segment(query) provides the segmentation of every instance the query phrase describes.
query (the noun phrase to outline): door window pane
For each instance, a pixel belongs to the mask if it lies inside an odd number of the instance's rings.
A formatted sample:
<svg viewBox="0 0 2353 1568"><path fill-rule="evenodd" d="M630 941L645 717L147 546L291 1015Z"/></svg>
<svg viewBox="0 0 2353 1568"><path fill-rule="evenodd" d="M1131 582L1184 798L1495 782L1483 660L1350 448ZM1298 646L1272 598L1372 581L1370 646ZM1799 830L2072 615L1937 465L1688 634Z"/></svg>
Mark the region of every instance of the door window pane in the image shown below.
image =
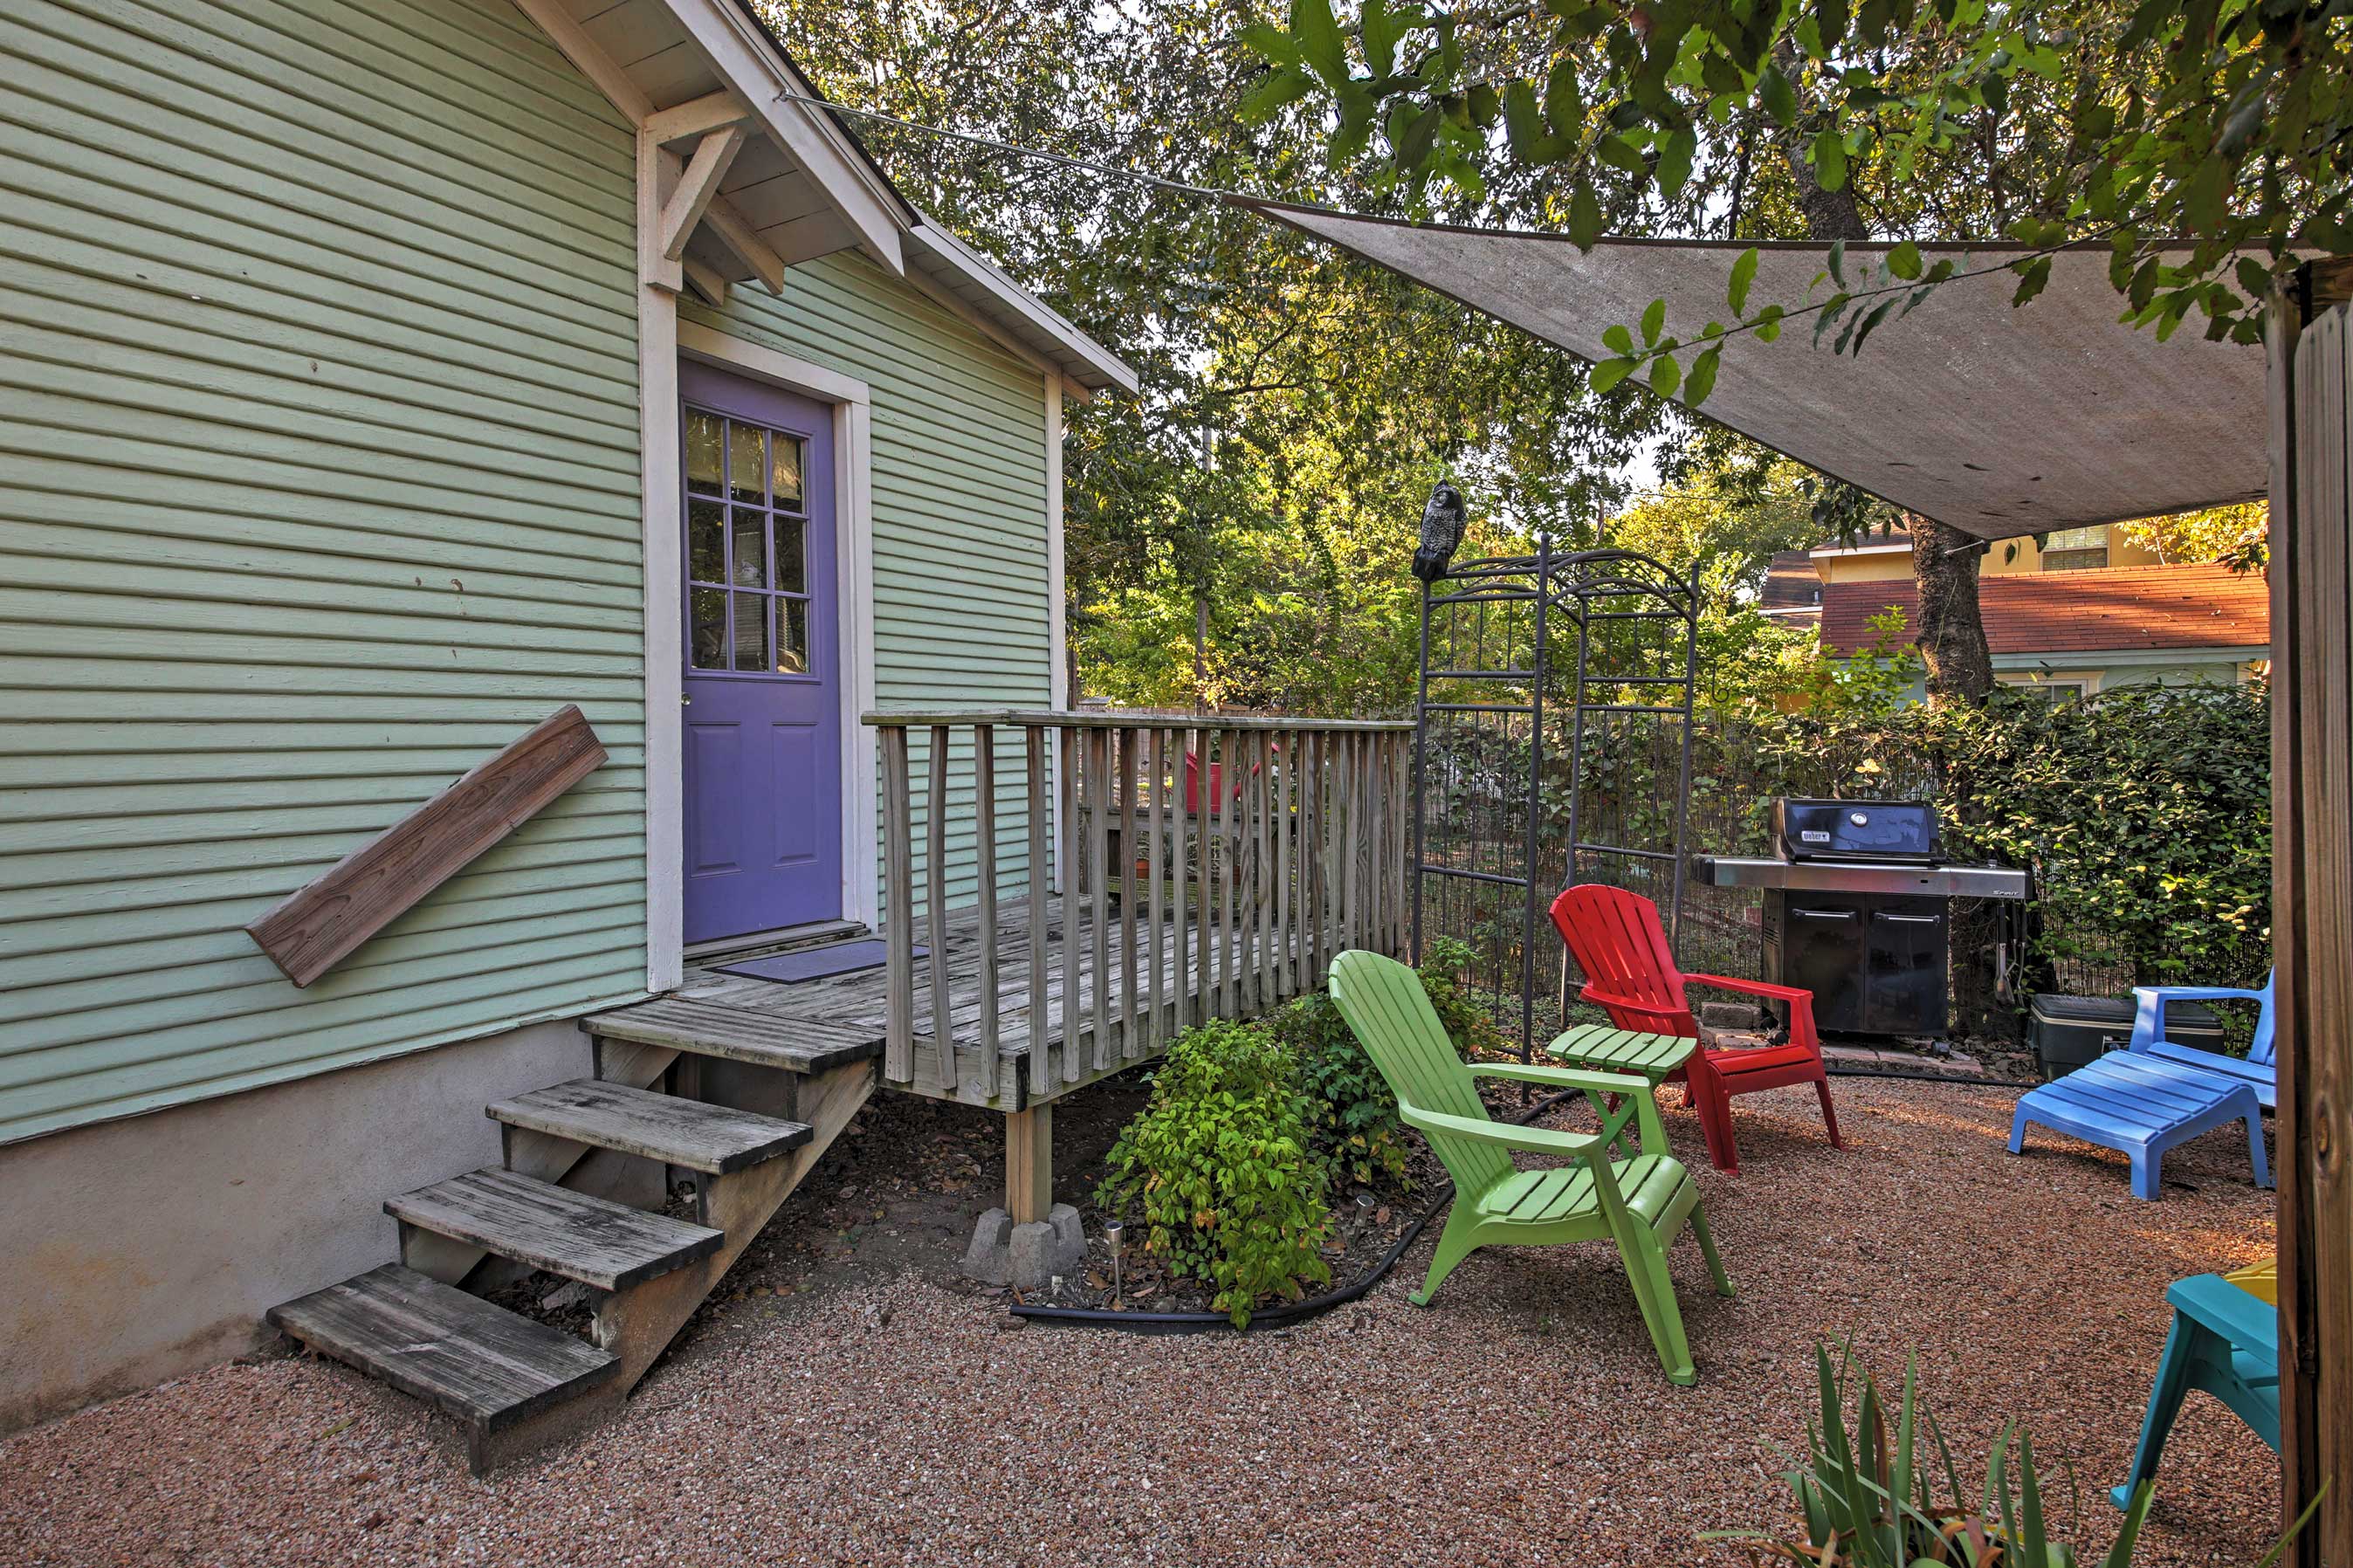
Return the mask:
<svg viewBox="0 0 2353 1568"><path fill-rule="evenodd" d="M807 674L808 668L807 654L808 637L808 602L799 599L779 598L773 601L776 610L776 638L777 672L786 674Z"/></svg>
<svg viewBox="0 0 2353 1568"><path fill-rule="evenodd" d="M718 416L699 410L689 410L686 421L685 447L687 479L690 489L712 493L720 492L723 423Z"/></svg>
<svg viewBox="0 0 2353 1568"><path fill-rule="evenodd" d="M767 669L767 599L761 595L733 594L733 668L740 672L765 673Z"/></svg>
<svg viewBox="0 0 2353 1568"><path fill-rule="evenodd" d="M772 437L772 504L777 508L797 510L805 510L803 495L803 468L804 442L778 434Z"/></svg>
<svg viewBox="0 0 2353 1568"><path fill-rule="evenodd" d="M691 596L691 662L695 668L723 669L728 668L725 593L715 589L694 589Z"/></svg>
<svg viewBox="0 0 2353 1568"><path fill-rule="evenodd" d="M718 501L690 500L688 519L689 575L692 580L712 583L726 582L723 531L725 508Z"/></svg>
<svg viewBox="0 0 2353 1568"><path fill-rule="evenodd" d="M764 432L757 427L731 423L728 435L729 479L732 499L744 503L758 505L765 500Z"/></svg>
<svg viewBox="0 0 2353 1568"><path fill-rule="evenodd" d="M739 507L733 510L732 527L733 574L731 581L738 587L760 588L766 585L764 513Z"/></svg>
<svg viewBox="0 0 2353 1568"><path fill-rule="evenodd" d="M777 515L773 520L775 588L795 594L807 592L804 555L804 524L801 520Z"/></svg>

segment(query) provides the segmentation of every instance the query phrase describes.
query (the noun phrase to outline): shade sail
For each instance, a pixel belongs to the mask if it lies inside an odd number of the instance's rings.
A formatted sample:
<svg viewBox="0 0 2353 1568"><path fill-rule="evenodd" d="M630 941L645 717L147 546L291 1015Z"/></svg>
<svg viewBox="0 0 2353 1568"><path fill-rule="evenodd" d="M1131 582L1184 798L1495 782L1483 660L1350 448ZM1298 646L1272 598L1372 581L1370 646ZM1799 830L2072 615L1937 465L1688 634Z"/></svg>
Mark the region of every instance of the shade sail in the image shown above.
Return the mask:
<svg viewBox="0 0 2353 1568"><path fill-rule="evenodd" d="M1855 358L1813 348L1810 320L1794 321L1772 344L1745 335L1728 341L1704 416L1904 508L1989 540L2260 499L2267 488L2264 364L2262 348L2204 342L2195 319L2167 342L2121 324L2104 246L2061 250L2043 294L2023 309L2010 304L2016 279L2007 272L1948 281L1900 321L1890 316ZM1667 332L1690 341L1710 321L1728 320L1727 278L1744 242L1604 239L1586 253L1559 235L1420 226L1256 202L1252 207L1594 362L1612 356L1601 335L1612 324L1634 325L1651 300L1666 301ZM1748 308L1778 302L1794 310L1828 297L1826 245L1763 243ZM1928 257L1952 256L1962 271L2000 265L2017 250L1922 246ZM1884 247L1850 245L1849 258L1875 257Z"/></svg>

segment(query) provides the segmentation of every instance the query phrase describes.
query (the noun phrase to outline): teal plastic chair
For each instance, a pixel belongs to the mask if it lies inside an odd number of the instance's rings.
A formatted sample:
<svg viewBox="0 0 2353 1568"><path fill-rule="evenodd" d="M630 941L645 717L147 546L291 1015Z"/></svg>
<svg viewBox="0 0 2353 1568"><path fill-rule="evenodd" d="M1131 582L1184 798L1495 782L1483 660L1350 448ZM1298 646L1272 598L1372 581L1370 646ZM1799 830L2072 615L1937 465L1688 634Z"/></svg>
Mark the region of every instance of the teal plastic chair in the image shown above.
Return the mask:
<svg viewBox="0 0 2353 1568"><path fill-rule="evenodd" d="M2224 1278L2208 1273L2176 1281L2166 1292L2176 1314L2157 1373L2130 1474L2110 1495L2118 1508L2127 1508L2137 1488L2154 1479L2162 1450L2188 1392L2200 1389L2229 1407L2275 1453L2280 1446L2277 1307Z"/></svg>
<svg viewBox="0 0 2353 1568"><path fill-rule="evenodd" d="M1696 1186L1685 1167L1667 1152L1662 1125L1648 1080L1635 1076L1535 1066L1464 1064L1454 1050L1414 971L1386 956L1354 951L1338 954L1331 970L1330 991L1342 1015L1398 1098L1403 1122L1422 1133L1455 1184L1455 1195L1424 1284L1410 1300L1426 1307L1447 1275L1479 1247L1493 1245L1545 1246L1608 1239L1615 1244L1669 1381L1689 1386L1696 1378L1665 1255L1688 1221L1721 1296L1734 1294L1704 1219ZM1583 1091L1602 1119L1599 1132L1586 1134L1493 1121L1474 1087L1482 1076ZM1520 1171L1511 1157L1514 1151L1572 1156L1575 1163L1555 1169Z"/></svg>

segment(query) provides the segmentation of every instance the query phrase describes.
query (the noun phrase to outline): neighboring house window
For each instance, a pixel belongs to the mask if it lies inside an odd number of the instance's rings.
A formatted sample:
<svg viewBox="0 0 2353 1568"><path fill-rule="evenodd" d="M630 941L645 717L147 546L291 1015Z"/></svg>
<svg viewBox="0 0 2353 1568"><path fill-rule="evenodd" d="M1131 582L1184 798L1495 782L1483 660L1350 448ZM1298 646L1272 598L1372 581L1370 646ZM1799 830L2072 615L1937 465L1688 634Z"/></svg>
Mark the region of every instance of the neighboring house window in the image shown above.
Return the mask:
<svg viewBox="0 0 2353 1568"><path fill-rule="evenodd" d="M2091 676L2074 676L2063 679L2048 679L2036 676L1999 677L2002 684L2031 691L2053 704L2081 699L2093 689L2094 679Z"/></svg>
<svg viewBox="0 0 2353 1568"><path fill-rule="evenodd" d="M2041 556L2041 570L2050 572L2103 569L2108 565L2108 531L2105 525L2052 531L2049 535Z"/></svg>

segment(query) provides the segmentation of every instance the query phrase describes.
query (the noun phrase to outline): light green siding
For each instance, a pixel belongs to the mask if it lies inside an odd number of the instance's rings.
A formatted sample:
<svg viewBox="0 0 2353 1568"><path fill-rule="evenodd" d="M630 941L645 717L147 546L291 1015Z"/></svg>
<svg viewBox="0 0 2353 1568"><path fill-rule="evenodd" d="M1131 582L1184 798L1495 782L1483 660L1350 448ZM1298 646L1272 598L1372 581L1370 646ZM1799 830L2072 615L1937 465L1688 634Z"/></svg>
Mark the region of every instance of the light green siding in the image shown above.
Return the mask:
<svg viewBox="0 0 2353 1568"><path fill-rule="evenodd" d="M952 310L850 252L790 269L781 298L750 286L731 291L724 312L685 304L681 316L863 381L870 386L877 707L1047 706L1050 699L1051 596L1047 517L1046 390L1043 371L1001 348ZM999 858L1008 891L1017 889L1026 861L1026 799L1019 737L1009 731L998 735ZM973 882L970 761L959 741L951 778L950 891L953 902L969 901ZM920 800L928 738L920 731L913 742ZM919 890L924 868L919 821L915 858ZM871 731L848 734L850 745L873 746Z"/></svg>
<svg viewBox="0 0 2353 1568"><path fill-rule="evenodd" d="M504 0L111 0L103 5L16 0L0 11L0 1140L322 1070L639 994L645 971L641 596L631 135L618 117ZM607 766L305 992L289 985L239 928L565 701L581 704L613 754Z"/></svg>

